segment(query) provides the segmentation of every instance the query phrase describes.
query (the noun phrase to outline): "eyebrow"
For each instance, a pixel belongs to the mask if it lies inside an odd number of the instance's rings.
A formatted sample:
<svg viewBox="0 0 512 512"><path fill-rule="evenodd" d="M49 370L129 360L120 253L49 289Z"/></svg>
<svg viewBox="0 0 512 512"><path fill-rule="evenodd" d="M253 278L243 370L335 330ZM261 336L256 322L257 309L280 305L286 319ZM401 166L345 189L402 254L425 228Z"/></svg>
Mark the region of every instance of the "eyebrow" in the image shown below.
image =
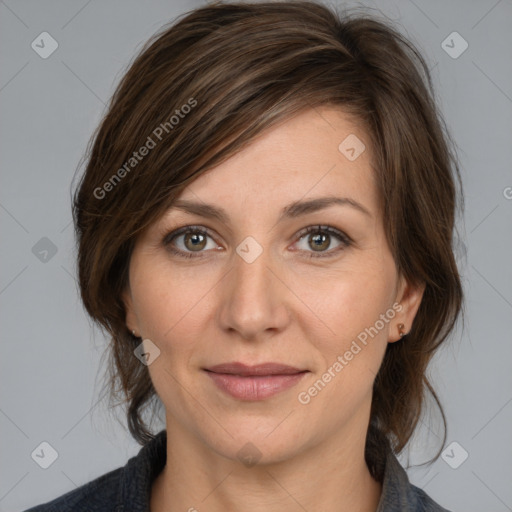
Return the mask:
<svg viewBox="0 0 512 512"><path fill-rule="evenodd" d="M323 197L302 201L296 201L284 207L281 212L278 221L279 222L285 219L291 219L321 210L336 205L350 207L362 213L370 218L373 216L368 209L358 202L350 198L328 196L330 197ZM193 214L207 218L212 218L229 225L229 217L226 211L222 208L210 204L178 199L171 207Z"/></svg>

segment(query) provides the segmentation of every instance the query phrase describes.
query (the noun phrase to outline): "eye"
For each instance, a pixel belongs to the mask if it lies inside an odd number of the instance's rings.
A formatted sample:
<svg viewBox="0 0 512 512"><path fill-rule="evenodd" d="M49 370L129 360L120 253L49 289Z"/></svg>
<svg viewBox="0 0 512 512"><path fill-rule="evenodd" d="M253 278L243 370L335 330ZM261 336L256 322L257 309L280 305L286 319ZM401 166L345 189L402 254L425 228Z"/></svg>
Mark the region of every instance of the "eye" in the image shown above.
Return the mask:
<svg viewBox="0 0 512 512"><path fill-rule="evenodd" d="M166 235L163 241L164 246L172 253L178 256L186 258L201 257L202 255L203 249L208 248L207 239L211 237L208 230L200 226L185 226ZM218 249L218 245L213 242L211 249ZM176 243L175 240L180 241L181 238L181 243ZM178 244L178 248L174 246Z"/></svg>
<svg viewBox="0 0 512 512"><path fill-rule="evenodd" d="M306 241L308 247L314 250L305 257L332 257L342 250L348 247L352 244L352 240L342 232L330 226L319 226L311 226L298 233L300 238L298 242ZM331 250L323 250L330 247L334 236L340 242L338 246ZM308 252L308 249L300 249Z"/></svg>
<svg viewBox="0 0 512 512"><path fill-rule="evenodd" d="M185 226L169 233L164 238L162 242L166 249L179 257L187 258L202 257L206 249L216 250L221 250L221 248L214 242L209 230L201 226ZM299 239L297 243L307 241L307 247L298 249L302 252L311 252L305 257L331 257L352 244L352 240L342 232L335 228L328 226L323 226L319 225L306 228L297 235ZM333 237L338 240L339 245L333 249L326 251L331 246ZM213 240L208 248L208 239ZM314 251L308 251L308 247Z"/></svg>

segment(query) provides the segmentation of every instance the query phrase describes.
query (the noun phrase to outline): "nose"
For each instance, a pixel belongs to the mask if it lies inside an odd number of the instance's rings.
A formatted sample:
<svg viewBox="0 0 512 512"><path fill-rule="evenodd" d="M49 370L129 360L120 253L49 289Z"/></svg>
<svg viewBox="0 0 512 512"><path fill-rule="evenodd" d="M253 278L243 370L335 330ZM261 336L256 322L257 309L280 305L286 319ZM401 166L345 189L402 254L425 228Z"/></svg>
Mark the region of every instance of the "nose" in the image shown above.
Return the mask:
<svg viewBox="0 0 512 512"><path fill-rule="evenodd" d="M233 257L233 267L221 282L220 287L220 295L219 320L222 330L236 332L243 339L254 341L276 333L285 329L290 320L290 306L289 301L293 294L287 286L286 279L282 272L283 265L272 261L269 252L265 249L253 260L237 253Z"/></svg>

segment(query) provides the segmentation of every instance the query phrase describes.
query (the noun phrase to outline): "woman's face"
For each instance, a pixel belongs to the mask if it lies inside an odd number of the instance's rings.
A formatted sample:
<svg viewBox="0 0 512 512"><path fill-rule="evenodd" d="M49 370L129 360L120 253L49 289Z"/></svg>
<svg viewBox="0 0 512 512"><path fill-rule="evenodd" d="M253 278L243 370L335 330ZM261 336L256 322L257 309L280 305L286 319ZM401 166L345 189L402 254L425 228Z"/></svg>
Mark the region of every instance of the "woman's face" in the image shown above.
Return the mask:
<svg viewBox="0 0 512 512"><path fill-rule="evenodd" d="M197 179L179 197L190 206L174 207L138 238L130 263L129 286L124 297L127 310L127 325L145 340L145 350L150 353L148 369L155 388L166 409L167 428L202 447L233 459L251 455L268 462L288 459L317 445L364 440L367 431L373 384L388 342L399 341L399 322L409 331L423 293L400 279L385 238L366 134L337 108L306 110L288 122L267 131L244 150ZM277 369L263 368L265 376L241 376L237 368L207 371L216 365L235 362L251 365L276 363L296 368L294 376Z"/></svg>

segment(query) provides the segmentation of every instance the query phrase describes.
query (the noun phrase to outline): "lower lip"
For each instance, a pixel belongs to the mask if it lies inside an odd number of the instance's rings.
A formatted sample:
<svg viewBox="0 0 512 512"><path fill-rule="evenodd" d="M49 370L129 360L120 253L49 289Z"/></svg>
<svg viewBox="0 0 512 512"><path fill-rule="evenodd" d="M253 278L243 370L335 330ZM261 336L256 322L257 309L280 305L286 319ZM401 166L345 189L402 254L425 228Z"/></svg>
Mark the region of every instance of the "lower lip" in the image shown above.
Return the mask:
<svg viewBox="0 0 512 512"><path fill-rule="evenodd" d="M217 386L220 389L231 396L238 399L250 401L256 401L271 397L278 393L290 388L297 384L307 372L303 372L295 374L286 375L251 376L243 377L238 375L215 373L207 370L207 373Z"/></svg>

